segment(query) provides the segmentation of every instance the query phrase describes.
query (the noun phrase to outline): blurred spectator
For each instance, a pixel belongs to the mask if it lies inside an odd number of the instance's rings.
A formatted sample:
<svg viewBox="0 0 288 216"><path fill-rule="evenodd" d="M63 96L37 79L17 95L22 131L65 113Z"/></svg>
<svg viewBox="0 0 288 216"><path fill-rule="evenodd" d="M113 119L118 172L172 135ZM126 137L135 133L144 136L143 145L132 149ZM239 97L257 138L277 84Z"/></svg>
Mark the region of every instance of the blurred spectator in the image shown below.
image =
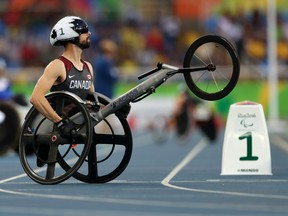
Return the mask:
<svg viewBox="0 0 288 216"><path fill-rule="evenodd" d="M278 60L280 64L287 64L288 62L288 23L286 23L283 16L279 13L278 12L277 21L277 37L278 41L277 48L277 52Z"/></svg>
<svg viewBox="0 0 288 216"><path fill-rule="evenodd" d="M118 79L118 72L116 68L116 61L118 50L117 44L113 42L114 41L107 39L105 39L99 42L99 54L96 58L93 64L94 71L95 75L95 82L94 80L95 91L101 93L110 98L114 97L114 90L115 84Z"/></svg>
<svg viewBox="0 0 288 216"><path fill-rule="evenodd" d="M142 57L142 53L145 49L145 36L142 31L141 26L143 25L137 21L133 20L129 20L126 22L121 26L120 27L119 32L120 30L120 38L119 43L121 47L120 48L120 53L121 57L123 54L124 58L121 60L121 64L126 64L125 60L126 62L127 58L129 62L132 63L131 60L138 64Z"/></svg>
<svg viewBox="0 0 288 216"><path fill-rule="evenodd" d="M224 11L223 16L222 15L218 21L218 34L219 34L225 37L229 40L235 43L237 51L240 57L241 55L242 57L243 45L243 40L244 34L243 27L243 23L241 23L242 19L241 16L242 18L241 14L238 14L237 18L234 16L228 11Z"/></svg>
<svg viewBox="0 0 288 216"><path fill-rule="evenodd" d="M138 71L137 67L141 67L154 64L158 60L182 66L183 57L188 47L196 38L205 34L220 34L229 39L236 47L240 58L249 64L259 65L267 60L266 49L267 43L266 12L256 8L252 10L240 10L229 11L225 9L224 1L219 1L219 10L215 9L206 20L193 18L185 19L175 17L173 13L174 9L173 1L142 1L131 0L119 1L115 0L107 1L82 1L90 2L88 6L92 11L72 8L71 0L45 1L28 1L24 8L19 9L21 0L7 1L1 5L0 18L0 56L4 57L9 69L21 69L25 67L44 67L48 61L58 54L47 42L47 35L51 28L51 24L61 16L68 13L84 14L87 21L92 22L97 38L93 38L92 45L104 38L109 38L117 42L120 66L130 66L123 71L131 77L136 77ZM281 62L286 62L288 59L286 46L288 38L288 31L287 12L283 10L278 10L278 35L279 57ZM87 54L89 58L97 55L92 48ZM245 8L246 1L243 1L241 8Z"/></svg>
<svg viewBox="0 0 288 216"><path fill-rule="evenodd" d="M0 58L0 101L7 101L12 99L13 94L11 88L11 83L9 79L7 78L6 69L6 61L2 58Z"/></svg>
<svg viewBox="0 0 288 216"><path fill-rule="evenodd" d="M256 64L261 62L265 60L266 56L266 49L265 42L262 40L258 39L254 36L247 39L246 46L247 57L248 57L250 61L256 63Z"/></svg>
<svg viewBox="0 0 288 216"><path fill-rule="evenodd" d="M180 22L177 17L173 16L166 16L162 18L161 23L164 40L164 44L165 52L172 54L177 42L180 32Z"/></svg>
<svg viewBox="0 0 288 216"><path fill-rule="evenodd" d="M152 49L157 52L160 53L164 52L163 51L163 36L158 26L153 25L155 26L152 26L146 37L146 41L147 47L148 49Z"/></svg>
<svg viewBox="0 0 288 216"><path fill-rule="evenodd" d="M6 65L7 67L6 61L2 58L0 58L0 102L2 101L9 102L13 102L19 105L24 106L28 106L28 103L24 95L22 94L14 94L14 92L12 90L12 83L9 78L7 72L7 70Z"/></svg>

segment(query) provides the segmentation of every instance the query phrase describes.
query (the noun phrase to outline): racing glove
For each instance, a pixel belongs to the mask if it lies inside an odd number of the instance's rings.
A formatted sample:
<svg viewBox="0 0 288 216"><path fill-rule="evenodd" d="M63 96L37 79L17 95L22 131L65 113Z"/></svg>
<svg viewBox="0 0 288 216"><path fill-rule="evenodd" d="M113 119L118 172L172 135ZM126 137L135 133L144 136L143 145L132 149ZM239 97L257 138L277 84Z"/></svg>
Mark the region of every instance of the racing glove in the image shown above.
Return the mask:
<svg viewBox="0 0 288 216"><path fill-rule="evenodd" d="M74 125L72 121L68 118L63 118L62 120L57 123L56 124L57 128L59 129L60 133L63 138L72 138L70 137L75 138L77 135L77 133Z"/></svg>

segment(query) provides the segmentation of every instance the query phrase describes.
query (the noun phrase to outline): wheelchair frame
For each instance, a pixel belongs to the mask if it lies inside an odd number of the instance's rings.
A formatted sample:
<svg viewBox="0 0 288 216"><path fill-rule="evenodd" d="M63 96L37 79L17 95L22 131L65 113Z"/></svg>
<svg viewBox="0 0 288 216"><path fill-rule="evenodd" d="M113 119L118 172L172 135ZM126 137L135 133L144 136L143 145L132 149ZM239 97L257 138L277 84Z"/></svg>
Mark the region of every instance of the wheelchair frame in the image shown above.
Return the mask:
<svg viewBox="0 0 288 216"><path fill-rule="evenodd" d="M159 63L156 68L138 77L140 79L153 75L116 99L112 100L98 93L92 93L93 97L86 101L83 100L71 92L55 92L47 94L46 98L58 114L63 114L73 122L76 128L77 136L69 138L62 138L58 129L54 124L32 107L26 116L25 121L22 127L19 143L19 155L21 164L24 170L31 179L41 184L56 184L64 181L72 176L81 181L89 183L102 183L110 181L119 176L126 168L130 160L132 152L132 136L130 128L126 118L127 113L123 112L123 108L131 102L137 102L154 93L156 89L170 78L176 74L183 74L188 88L197 96L203 99L210 100L217 100L222 98L229 94L234 88L238 80L240 68L238 57L232 45L223 37L212 35L208 35L200 38L193 42L185 54L183 68L179 68L168 64ZM226 54L229 63L228 67L229 73L222 66L215 63L211 57L219 59L218 53L211 54L209 53L220 47L221 54ZM194 78L194 72L202 72L206 75L209 74L212 78L211 79L215 86L211 92L207 87L203 87L202 82L198 82L203 75ZM208 57L204 59L197 51L201 46L205 48ZM32 148L36 158L32 157L26 153L28 148ZM39 148L46 148L47 155L41 156ZM197 64L194 68L189 66L194 64L194 59ZM207 77L202 81L207 83ZM211 49L211 44L214 45ZM222 55L220 60L223 60ZM220 82L215 82L219 79ZM106 128L103 133L103 128Z"/></svg>

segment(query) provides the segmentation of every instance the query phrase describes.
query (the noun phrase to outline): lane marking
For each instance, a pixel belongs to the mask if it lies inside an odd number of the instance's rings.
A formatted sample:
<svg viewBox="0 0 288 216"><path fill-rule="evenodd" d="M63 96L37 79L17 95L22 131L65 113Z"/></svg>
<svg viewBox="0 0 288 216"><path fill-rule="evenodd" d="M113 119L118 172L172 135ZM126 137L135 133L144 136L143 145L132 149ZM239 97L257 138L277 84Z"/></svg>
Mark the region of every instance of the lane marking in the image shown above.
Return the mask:
<svg viewBox="0 0 288 216"><path fill-rule="evenodd" d="M135 146L133 146L134 148L137 147L141 147L146 146L151 144L147 144L147 137L144 133L143 135L140 135L138 139L140 144L139 144ZM0 179L0 184L1 184L15 180L19 179L20 178L27 177L27 175L28 174L24 173L22 174L5 179L1 180ZM33 171L37 173L40 172L45 171L46 169L46 167L42 167L44 168L40 168ZM72 162L72 163L76 161L78 159L76 158L72 159L71 159L67 161L68 163ZM56 168L58 168L61 166L57 165ZM101 155L101 151L100 149L100 153ZM103 148L102 150L104 151Z"/></svg>
<svg viewBox="0 0 288 216"><path fill-rule="evenodd" d="M173 179L186 165L202 151L208 144L207 140L205 139L201 139L196 145L182 161L172 170L166 178L162 180L161 184L165 185L163 186L173 187L175 187L169 183L171 179Z"/></svg>
<svg viewBox="0 0 288 216"><path fill-rule="evenodd" d="M25 177L27 176L25 172L24 174L22 174L12 177L6 179L0 180L0 184L1 184L11 181L24 177Z"/></svg>
<svg viewBox="0 0 288 216"><path fill-rule="evenodd" d="M207 193L225 195L239 196L246 197L268 198L271 199L284 199L284 200L288 199L288 196L286 195L263 194L251 193L229 191L210 190L192 188L174 185L179 181L174 181L172 185L171 181L185 166L199 154L208 146L208 141L205 139L201 139L195 146L181 162L168 174L168 176L161 181L161 184L167 187L180 190L195 192Z"/></svg>
<svg viewBox="0 0 288 216"><path fill-rule="evenodd" d="M274 195L246 193L229 191L223 191L211 190L199 189L183 187L175 185L176 183L187 182L205 182L209 183L230 182L241 182L241 180L235 180L231 179L225 180L217 179L213 179L201 181L171 181L186 165L198 155L208 146L208 141L205 139L201 139L188 154L169 174L166 178L161 181L162 185L176 189L195 192L208 193L226 195L240 196L249 197L268 198L273 199L283 199L287 200L288 196L282 195ZM1 189L0 187L0 192L4 193L11 194L34 197L48 198L52 199L73 200L84 201L97 202L101 202L121 204L137 205L148 206L163 206L170 207L174 206L188 208L194 208L196 207L205 209L209 208L213 209L217 208L221 208L221 206L206 203L206 204L202 206L198 203L192 206L191 203L177 203L173 202L157 201L153 200L149 201L142 200L118 199L98 197L81 196L77 197L72 197L67 195L45 194L39 194L9 190ZM1 184L21 178L27 176L26 173L5 179L0 181L0 185ZM159 183L159 181L127 181L127 183L139 183L139 182L151 184L152 183ZM277 180L270 179L266 180L259 181L261 182L287 182L284 180ZM148 145L146 141L144 144L137 145L137 147ZM123 183L123 182L115 180L111 183ZM242 180L244 182L249 182L249 180ZM235 208L236 206L232 207Z"/></svg>
<svg viewBox="0 0 288 216"><path fill-rule="evenodd" d="M1 192L9 194L27 196L31 197L46 198L69 201L82 201L86 203L88 202L107 203L118 204L140 206L145 206L152 207L150 206L158 207L173 208L177 208L184 209L182 208L191 209L202 209L206 210L209 209L214 210L216 209L223 210L223 208L233 210L241 210L243 207L237 203L234 204L232 203L228 206L224 204L222 205L218 203L208 202L195 202L197 203L186 202L182 200L180 202L170 201L149 200L133 199L122 199L102 197L88 196L70 196L66 195L46 194L40 194L8 190L0 189L0 193ZM271 208L264 203L257 206L259 208L264 212ZM245 205L245 209L255 210L254 204L249 205ZM281 206L277 206L278 210L283 211L287 209L283 206L281 209ZM17 206L13 208L14 210ZM27 211L27 209L24 210ZM66 213L66 208L65 211Z"/></svg>

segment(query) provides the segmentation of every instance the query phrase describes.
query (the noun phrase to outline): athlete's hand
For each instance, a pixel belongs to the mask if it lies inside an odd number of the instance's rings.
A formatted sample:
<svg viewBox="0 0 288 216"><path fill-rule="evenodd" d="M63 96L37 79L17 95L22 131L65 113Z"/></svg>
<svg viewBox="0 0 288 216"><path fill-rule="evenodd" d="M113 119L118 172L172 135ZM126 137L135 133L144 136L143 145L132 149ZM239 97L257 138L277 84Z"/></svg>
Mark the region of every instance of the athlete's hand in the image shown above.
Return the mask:
<svg viewBox="0 0 288 216"><path fill-rule="evenodd" d="M72 121L68 118L63 118L62 120L57 123L56 124L59 130L62 137L65 138L69 138L73 137L72 138L77 136L77 133L74 125Z"/></svg>

